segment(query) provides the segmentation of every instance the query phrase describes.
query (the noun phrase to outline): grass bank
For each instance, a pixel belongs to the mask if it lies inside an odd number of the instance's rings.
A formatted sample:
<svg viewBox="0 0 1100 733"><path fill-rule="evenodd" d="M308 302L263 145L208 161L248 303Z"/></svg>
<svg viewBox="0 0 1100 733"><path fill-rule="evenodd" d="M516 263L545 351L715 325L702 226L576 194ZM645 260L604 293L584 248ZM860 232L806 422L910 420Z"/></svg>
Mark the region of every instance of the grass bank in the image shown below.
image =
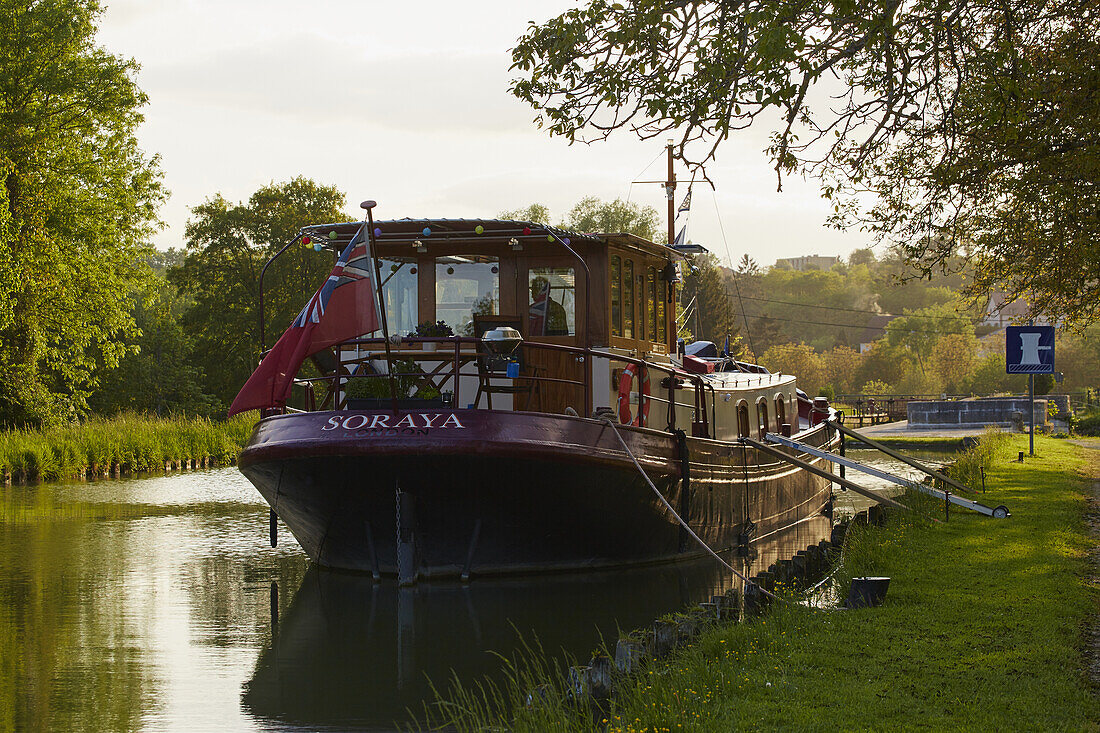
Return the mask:
<svg viewBox="0 0 1100 733"><path fill-rule="evenodd" d="M964 446L964 439L960 437L890 437L870 436L876 442L891 447L904 449L953 450L961 450ZM857 448L870 446L854 439L848 439L848 446Z"/></svg>
<svg viewBox="0 0 1100 733"><path fill-rule="evenodd" d="M165 469L165 463L196 462L202 465L233 464L246 442L256 421L256 413L247 413L222 422L199 418L160 418L137 415L125 415L110 419L94 419L76 425L44 430L14 430L0 433L0 475L15 482L46 481Z"/></svg>
<svg viewBox="0 0 1100 733"><path fill-rule="evenodd" d="M872 609L827 611L780 603L756 622L713 628L670 659L652 663L636 684L628 685L598 714L555 693L537 705L512 707L498 722L513 730L545 730L549 724L577 729L624 731L691 731L796 729L931 729L1096 730L1098 705L1088 686L1082 649L1084 625L1097 608L1097 592L1085 582L1089 539L1084 519L1086 484L1079 473L1086 464L1080 448L1054 439L1038 438L1036 457L1021 464L1009 460L1027 439L1005 437L985 446L955 471L960 477L987 462L987 504L1009 506L1013 517L998 521L959 510L945 523L901 513L891 515L884 527L853 526L848 535L844 575L876 574L893 578L885 605ZM485 709L470 717L463 711L477 696L459 694L448 716L467 729L486 723Z"/></svg>

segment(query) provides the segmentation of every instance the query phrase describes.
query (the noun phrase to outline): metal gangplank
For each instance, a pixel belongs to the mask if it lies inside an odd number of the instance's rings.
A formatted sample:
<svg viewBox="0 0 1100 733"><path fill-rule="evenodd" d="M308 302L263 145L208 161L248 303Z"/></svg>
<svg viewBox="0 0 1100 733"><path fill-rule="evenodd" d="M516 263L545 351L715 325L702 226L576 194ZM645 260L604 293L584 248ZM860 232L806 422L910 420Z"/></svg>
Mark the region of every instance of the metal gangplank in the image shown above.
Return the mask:
<svg viewBox="0 0 1100 733"><path fill-rule="evenodd" d="M991 508L974 501L926 485L861 463L852 459L832 453L780 435L769 433L764 436L766 441L804 452L879 478L904 487L910 487L961 507L995 518L1005 518L1011 515L1004 505ZM936 473L918 465L917 467L932 475Z"/></svg>

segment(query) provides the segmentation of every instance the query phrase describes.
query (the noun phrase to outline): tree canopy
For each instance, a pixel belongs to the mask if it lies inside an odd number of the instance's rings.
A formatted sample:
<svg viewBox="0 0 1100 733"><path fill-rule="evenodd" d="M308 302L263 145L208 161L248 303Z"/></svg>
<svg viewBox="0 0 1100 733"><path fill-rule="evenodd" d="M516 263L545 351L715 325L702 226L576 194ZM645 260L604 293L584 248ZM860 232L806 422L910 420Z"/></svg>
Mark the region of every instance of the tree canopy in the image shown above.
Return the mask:
<svg viewBox="0 0 1100 733"><path fill-rule="evenodd" d="M618 233L630 233L651 241L664 243L668 234L662 231L657 211L652 207L622 200L618 198L607 203L594 196L582 198L571 210L567 220L568 228L581 232Z"/></svg>
<svg viewBox="0 0 1100 733"><path fill-rule="evenodd" d="M130 311L130 295L150 275L142 261L163 195L156 158L143 155L134 136L146 98L134 81L135 62L109 54L95 44L96 22L103 9L96 0L0 0L0 175L4 183L0 197L0 373L0 422L13 425L41 423L81 415L101 372L115 365L126 349L122 338L136 329Z"/></svg>
<svg viewBox="0 0 1100 733"><path fill-rule="evenodd" d="M824 195L835 202L835 226L866 226L884 240L902 247L917 274L950 267L960 248L978 266L966 289L975 298L999 287L1013 297L1027 296L1033 311L1084 324L1096 318L1100 279L1100 248L1088 246L1100 233L1100 83L1100 16L1091 0L1008 0L996 4L970 0L878 0L869 3L784 0L696 0L616 2L593 0L529 29L513 48L513 93L536 109L538 124L572 141L600 139L624 129L646 139L676 135L676 155L702 173L722 142L738 130L762 123L771 129L767 152L779 176L798 171L821 175Z"/></svg>
<svg viewBox="0 0 1100 733"><path fill-rule="evenodd" d="M656 242L664 243L668 236L661 230L659 213L653 207L623 200L618 198L608 202L595 196L586 196L574 205L565 219L556 225L560 228L581 232L598 233L629 233ZM499 214L499 218L548 224L551 220L550 209L542 204L534 203L522 209L503 211Z"/></svg>
<svg viewBox="0 0 1100 733"><path fill-rule="evenodd" d="M722 271L715 255L707 253L689 256L680 295L680 305L681 337L690 334L694 339L714 341L721 349L728 334L731 338L731 351L738 354L742 346L736 341L739 334L736 317L724 284Z"/></svg>
<svg viewBox="0 0 1100 733"><path fill-rule="evenodd" d="M218 194L192 209L193 217L187 225L187 254L181 266L169 269L169 278L183 294L194 301L182 317L183 330L194 343L194 362L206 375L204 390L228 405L259 362L261 341L259 327L259 279L264 264L305 225L353 219L344 213L345 195L337 189L300 177L284 183L273 183L256 191L246 203L232 203ZM303 245L289 250L270 267L264 279L264 341L268 347L272 346L333 268L332 254Z"/></svg>

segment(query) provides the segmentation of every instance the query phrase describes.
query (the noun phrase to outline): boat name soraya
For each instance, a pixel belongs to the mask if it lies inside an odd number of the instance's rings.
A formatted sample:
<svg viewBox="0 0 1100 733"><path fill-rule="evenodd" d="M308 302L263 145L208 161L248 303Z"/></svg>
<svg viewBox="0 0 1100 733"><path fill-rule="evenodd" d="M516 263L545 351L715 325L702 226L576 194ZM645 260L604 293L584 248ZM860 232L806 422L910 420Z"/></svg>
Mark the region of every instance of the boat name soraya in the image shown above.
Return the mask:
<svg viewBox="0 0 1100 733"><path fill-rule="evenodd" d="M347 430L359 430L396 429L401 428L414 429L421 428L428 429L433 428L466 429L454 413L450 413L442 423L437 424L438 420L443 417L443 413L434 414L416 413L406 413L394 424L390 426L389 421L396 416L389 414L354 414L343 418L336 416L328 418L328 424L320 429L327 432L339 428ZM418 424L414 418L419 418L423 424Z"/></svg>

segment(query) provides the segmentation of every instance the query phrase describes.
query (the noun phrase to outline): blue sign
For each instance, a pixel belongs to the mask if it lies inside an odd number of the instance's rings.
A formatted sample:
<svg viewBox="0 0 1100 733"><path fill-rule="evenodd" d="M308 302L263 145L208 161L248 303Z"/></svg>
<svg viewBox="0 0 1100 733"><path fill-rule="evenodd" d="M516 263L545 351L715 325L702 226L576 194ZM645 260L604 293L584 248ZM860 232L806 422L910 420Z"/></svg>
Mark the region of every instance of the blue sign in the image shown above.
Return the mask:
<svg viewBox="0 0 1100 733"><path fill-rule="evenodd" d="M1053 326L1009 326L1006 330L1006 372L1012 374L1053 374L1055 361L1055 330Z"/></svg>

